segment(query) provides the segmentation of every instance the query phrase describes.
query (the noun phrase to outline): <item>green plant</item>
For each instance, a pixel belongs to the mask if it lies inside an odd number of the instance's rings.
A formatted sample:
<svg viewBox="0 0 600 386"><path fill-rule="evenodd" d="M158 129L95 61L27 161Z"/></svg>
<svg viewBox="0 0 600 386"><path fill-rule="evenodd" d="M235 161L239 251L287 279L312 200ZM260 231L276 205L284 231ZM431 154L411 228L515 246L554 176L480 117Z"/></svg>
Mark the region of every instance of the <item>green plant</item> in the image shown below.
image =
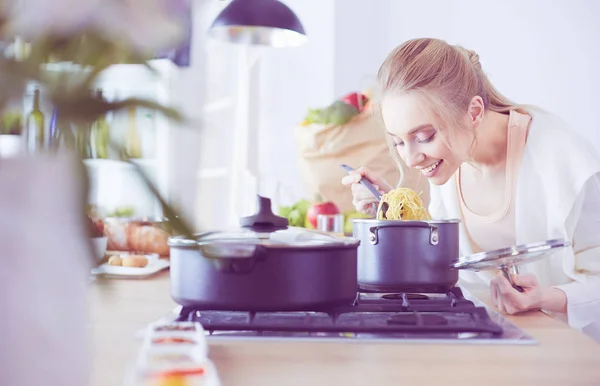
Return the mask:
<svg viewBox="0 0 600 386"><path fill-rule="evenodd" d="M0 113L3 117L1 126L2 132L13 131L16 125L22 126L22 118L8 111L9 107L23 100L27 85L32 81L44 89L45 97L60 111L58 127L73 127L78 135L82 133L88 136L92 123L109 112L114 112L134 106L149 109L162 114L175 121L184 120L176 109L147 100L134 98L111 102L104 100L92 91L99 76L112 65L125 63L140 64L153 71L148 61L153 57L156 48L150 44L153 36L157 46L177 42L177 18L170 17L174 13L165 13L163 8L178 3L164 0L52 0L0 0ZM132 163L123 148L118 143L110 143L110 147L126 162L130 162L162 205L164 212L176 233L191 236L191 230L165 201L142 169ZM49 63L69 63L69 70L56 73L48 70ZM74 132L65 130L62 134L66 143L76 143Z"/></svg>
<svg viewBox="0 0 600 386"><path fill-rule="evenodd" d="M14 135L20 135L23 125L23 117L20 112L8 110L2 114L0 118L0 134L6 135L7 134Z"/></svg>

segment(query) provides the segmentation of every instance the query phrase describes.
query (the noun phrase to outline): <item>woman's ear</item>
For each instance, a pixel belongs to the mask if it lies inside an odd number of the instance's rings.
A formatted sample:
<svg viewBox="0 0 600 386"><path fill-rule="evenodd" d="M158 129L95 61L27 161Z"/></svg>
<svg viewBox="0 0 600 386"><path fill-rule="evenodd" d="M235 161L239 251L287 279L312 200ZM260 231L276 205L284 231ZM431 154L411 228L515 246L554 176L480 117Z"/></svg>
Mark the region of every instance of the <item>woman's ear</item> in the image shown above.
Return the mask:
<svg viewBox="0 0 600 386"><path fill-rule="evenodd" d="M474 96L471 100L469 104L468 111L468 117L469 121L472 125L476 125L480 124L483 119L484 114L485 110L483 99L479 96Z"/></svg>

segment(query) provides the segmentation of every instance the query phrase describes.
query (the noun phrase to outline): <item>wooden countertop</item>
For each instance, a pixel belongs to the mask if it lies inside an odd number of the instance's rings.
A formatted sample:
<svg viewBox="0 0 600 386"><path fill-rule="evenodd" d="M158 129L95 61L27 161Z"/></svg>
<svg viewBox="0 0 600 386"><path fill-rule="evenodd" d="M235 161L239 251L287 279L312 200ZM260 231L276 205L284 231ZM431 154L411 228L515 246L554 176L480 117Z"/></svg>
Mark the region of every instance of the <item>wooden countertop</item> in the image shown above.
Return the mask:
<svg viewBox="0 0 600 386"><path fill-rule="evenodd" d="M600 344L539 311L508 318L535 338L540 344L533 346L457 345L404 344L347 342L340 343L318 342L211 342L210 357L217 367L223 386L368 385L378 386L391 385L483 385L487 386L516 384L522 385L600 385ZM92 386L122 386L126 370L134 361L141 342L133 336L139 329L164 316L176 306L169 295L169 277L167 272L152 279L142 280L98 280L91 285L90 313L95 359ZM484 302L488 300L486 294L477 294Z"/></svg>

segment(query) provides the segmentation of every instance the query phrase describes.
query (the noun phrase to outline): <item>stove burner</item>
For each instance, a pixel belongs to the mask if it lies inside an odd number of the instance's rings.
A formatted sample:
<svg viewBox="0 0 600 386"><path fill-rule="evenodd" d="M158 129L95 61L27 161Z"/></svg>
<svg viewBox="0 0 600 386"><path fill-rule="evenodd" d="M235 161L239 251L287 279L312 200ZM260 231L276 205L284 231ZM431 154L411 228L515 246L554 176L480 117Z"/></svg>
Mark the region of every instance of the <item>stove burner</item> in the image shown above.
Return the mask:
<svg viewBox="0 0 600 386"><path fill-rule="evenodd" d="M177 321L198 321L210 335L294 336L307 337L346 337L350 334L357 337L365 334L379 338L392 337L397 339L418 338L438 338L454 339L465 334L475 334L473 339L487 337L500 337L504 329L493 322L484 307L478 307L472 302L464 297L460 288L454 288L446 294L428 295L417 293L396 293L378 294L358 293L354 304L335 306L325 309L305 309L282 311L265 311L259 312L216 310L192 307L183 307Z"/></svg>
<svg viewBox="0 0 600 386"><path fill-rule="evenodd" d="M425 314L398 314L390 317L387 322L388 324L409 325L437 326L448 325L448 320L441 315Z"/></svg>
<svg viewBox="0 0 600 386"><path fill-rule="evenodd" d="M405 295L407 300L428 300L429 298L428 296L421 294L415 294L409 293L405 294L399 293L395 293L391 294L387 294L380 296L384 299L391 300L403 300Z"/></svg>

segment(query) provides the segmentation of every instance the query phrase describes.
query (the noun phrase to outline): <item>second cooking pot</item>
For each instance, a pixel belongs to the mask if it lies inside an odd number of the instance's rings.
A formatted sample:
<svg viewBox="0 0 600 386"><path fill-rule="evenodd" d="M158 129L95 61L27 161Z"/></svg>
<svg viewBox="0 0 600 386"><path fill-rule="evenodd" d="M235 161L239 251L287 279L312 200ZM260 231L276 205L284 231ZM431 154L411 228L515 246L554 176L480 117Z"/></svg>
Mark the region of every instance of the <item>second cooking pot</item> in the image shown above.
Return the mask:
<svg viewBox="0 0 600 386"><path fill-rule="evenodd" d="M197 309L255 311L316 310L342 304L351 305L356 296L357 282L357 249L360 242L353 238L338 236L300 228L288 227L287 219L272 214L270 199L259 196L259 209L257 215L241 218L240 228L224 232L210 232L198 235L192 238L174 237L169 240L171 251L171 296L179 304Z"/></svg>
<svg viewBox="0 0 600 386"><path fill-rule="evenodd" d="M354 219L353 224L353 236L361 241L358 251L358 286L363 291L423 293L445 293L457 283L459 276L458 270L452 269L451 265L459 255L459 220L404 221L364 219Z"/></svg>

